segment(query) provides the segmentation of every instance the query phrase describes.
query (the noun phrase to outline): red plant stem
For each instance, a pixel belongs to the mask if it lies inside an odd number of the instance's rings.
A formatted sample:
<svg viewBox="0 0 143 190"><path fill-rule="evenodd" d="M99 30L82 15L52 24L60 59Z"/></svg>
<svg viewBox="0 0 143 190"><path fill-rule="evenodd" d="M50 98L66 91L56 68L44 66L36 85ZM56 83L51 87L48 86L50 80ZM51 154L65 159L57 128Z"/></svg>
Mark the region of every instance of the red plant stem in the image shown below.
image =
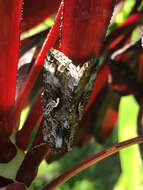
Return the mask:
<svg viewBox="0 0 143 190"><path fill-rule="evenodd" d="M121 142L99 152L93 155L88 157L87 159L80 162L72 168L67 171L60 176L58 177L46 186L43 190L54 190L54 189L68 180L73 176L74 176L83 170L105 158L116 153L125 148L132 145L137 144L143 143L143 136L139 136L139 137L134 138Z"/></svg>
<svg viewBox="0 0 143 190"><path fill-rule="evenodd" d="M53 26L45 41L40 53L35 62L34 66L33 66L31 71L28 76L26 82L25 82L23 87L20 92L18 98L16 100L16 107L19 111L23 108L24 102L26 102L27 99L34 83L36 80L43 66L44 60L49 49L54 46L55 43L58 38L59 34L61 18L61 14L63 9L63 4L61 4L61 5L58 12L57 17Z"/></svg>

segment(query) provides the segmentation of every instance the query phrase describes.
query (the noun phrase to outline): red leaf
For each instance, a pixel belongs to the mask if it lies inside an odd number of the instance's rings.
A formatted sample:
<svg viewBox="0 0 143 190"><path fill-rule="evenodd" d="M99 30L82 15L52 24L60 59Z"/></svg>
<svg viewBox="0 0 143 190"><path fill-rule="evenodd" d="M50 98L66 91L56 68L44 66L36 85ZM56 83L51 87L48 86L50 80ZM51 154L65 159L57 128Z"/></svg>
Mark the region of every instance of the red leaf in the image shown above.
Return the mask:
<svg viewBox="0 0 143 190"><path fill-rule="evenodd" d="M17 98L16 102L16 106L18 110L20 110L22 109L24 104L28 98L33 85L37 78L39 74L42 69L44 62L44 60L49 49L54 46L55 43L59 36L60 25L61 19L61 13L63 9L63 6L61 5L58 12L55 22L47 37L39 55L36 60L35 63L32 68L31 71L28 76L27 79L24 84L23 87L20 92Z"/></svg>
<svg viewBox="0 0 143 190"><path fill-rule="evenodd" d="M110 60L110 78L109 83L111 88L112 86L112 89L122 95L126 95L131 94L138 95L143 93L141 86L138 82L136 74L134 70L135 69L132 69L128 63L119 61Z"/></svg>
<svg viewBox="0 0 143 190"><path fill-rule="evenodd" d="M79 135L80 137L87 136L88 131L93 131L90 134L94 135L97 139L97 140L101 142L101 141L105 140L105 139L111 131L117 119L117 114L116 110L112 109L112 105L109 102L111 101L112 103L112 98L110 99L109 93L102 92L104 89L104 87L107 83L109 72L109 67L106 63L101 69L96 78L92 94L91 95L87 105L85 111L82 122L81 123L81 130L78 132L80 133ZM113 115L113 120L110 119L112 113ZM79 141L81 141L80 143L84 140L80 139ZM109 119L107 116L109 116L110 115ZM104 107L105 109L102 108Z"/></svg>
<svg viewBox="0 0 143 190"><path fill-rule="evenodd" d="M75 64L83 63L91 57L98 57L102 46L106 30L108 26L111 17L115 2L115 0L81 0L64 0L63 22L61 26L61 51L74 61L75 61Z"/></svg>
<svg viewBox="0 0 143 190"><path fill-rule="evenodd" d="M82 122L81 125L83 127L84 133L87 133L92 135L96 137L97 141L102 142L104 142L107 137L111 132L117 121L118 115L118 105L120 98L120 96L114 92L110 90L106 84L102 90L101 90L96 99L92 104L88 110L85 114Z"/></svg>
<svg viewBox="0 0 143 190"><path fill-rule="evenodd" d="M135 27L142 22L143 12L143 11L136 13L129 16L123 24L118 27L114 30L113 31L109 36L108 35L104 44L104 49L106 49L107 48L113 50L111 51L115 51L117 49L121 48L121 44L119 47L119 43L121 43L121 41L126 41L126 39L130 37L130 35Z"/></svg>
<svg viewBox="0 0 143 190"><path fill-rule="evenodd" d="M109 66L106 64L104 64L101 69L97 76L97 77L94 84L93 90L87 105L85 109L85 113L87 111L92 104L96 99L101 90L104 86L108 78L109 70Z"/></svg>
<svg viewBox="0 0 143 190"><path fill-rule="evenodd" d="M43 112L41 104L41 95L40 95L32 109L22 129L17 133L16 138L16 144L23 150L25 150L29 142L30 137L34 127L40 122L42 118Z"/></svg>
<svg viewBox="0 0 143 190"><path fill-rule="evenodd" d="M141 84L143 84L143 54L141 54L139 63L138 74L138 79Z"/></svg>
<svg viewBox="0 0 143 190"><path fill-rule="evenodd" d="M2 126L4 125L0 125L0 163L6 163L8 162L16 155L17 151L15 145L13 144L12 143L9 139L9 137L5 131L4 127Z"/></svg>
<svg viewBox="0 0 143 190"><path fill-rule="evenodd" d="M43 135L43 121L41 121L37 134L32 144L31 149L40 144L41 144L45 143Z"/></svg>
<svg viewBox="0 0 143 190"><path fill-rule="evenodd" d="M120 99L120 96L113 91L111 90L107 90L106 94L105 91L103 97L102 102L99 106L95 107L93 105L91 112L92 117L91 121L92 121L91 125L89 128L90 133L94 135L99 142L104 142L108 136L109 136L117 121L118 117L118 107Z"/></svg>
<svg viewBox="0 0 143 190"><path fill-rule="evenodd" d="M5 1L0 1L0 27L1 25L0 34L0 86L1 90L0 97L0 113L1 123L2 121L5 128L5 123L8 123L8 113L14 102L16 86L16 82L17 68L19 52L19 36L20 32L19 29L21 17L21 12L22 0L13 0L15 1L3 0ZM12 125L7 128L8 133L12 132Z"/></svg>
<svg viewBox="0 0 143 190"><path fill-rule="evenodd" d="M0 190L1 190L1 187L5 187L5 186L10 184L13 183L13 180L5 178L1 176L0 177Z"/></svg>
<svg viewBox="0 0 143 190"><path fill-rule="evenodd" d="M45 39L50 30L50 28L47 28L49 29L43 31L31 36L32 37L25 38L25 39L20 41L21 43L20 56L22 56L29 50L33 47L35 46L41 41ZM39 49L41 48L39 47L38 47Z"/></svg>
<svg viewBox="0 0 143 190"><path fill-rule="evenodd" d="M136 0L135 4L131 12L131 14L137 12L138 9L142 2L142 0Z"/></svg>
<svg viewBox="0 0 143 190"><path fill-rule="evenodd" d="M45 157L48 153L49 152L49 148L47 144L45 143L38 145L32 149L27 152L29 153L27 153L23 162L16 176L16 180L22 182L28 186L29 186L35 177L36 177L38 168L40 163L41 163L41 162Z"/></svg>
<svg viewBox="0 0 143 190"><path fill-rule="evenodd" d="M31 28L38 24L39 24L45 20L43 19L45 19L55 13L58 9L61 0L39 0L24 0L23 13L23 18L21 26L22 30L22 32Z"/></svg>

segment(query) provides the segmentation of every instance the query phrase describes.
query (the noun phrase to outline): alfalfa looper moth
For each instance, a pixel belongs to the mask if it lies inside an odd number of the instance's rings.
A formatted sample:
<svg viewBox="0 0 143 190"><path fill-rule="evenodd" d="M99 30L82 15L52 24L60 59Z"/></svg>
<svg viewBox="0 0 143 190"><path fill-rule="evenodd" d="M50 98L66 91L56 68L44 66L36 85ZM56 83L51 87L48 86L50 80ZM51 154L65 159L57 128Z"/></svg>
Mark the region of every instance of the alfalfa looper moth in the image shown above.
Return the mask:
<svg viewBox="0 0 143 190"><path fill-rule="evenodd" d="M44 90L43 97L43 102L44 116L43 121L44 131L43 129L44 140L48 143L50 147L52 152L55 153L61 151L63 152L71 150L73 143L76 128L77 128L81 120L85 107L87 103L93 87L94 81L96 77L97 71L96 67L97 63L94 59L86 63L80 68L79 66L75 66L69 58L59 51L54 49L49 50L49 51L45 61L43 75Z"/></svg>

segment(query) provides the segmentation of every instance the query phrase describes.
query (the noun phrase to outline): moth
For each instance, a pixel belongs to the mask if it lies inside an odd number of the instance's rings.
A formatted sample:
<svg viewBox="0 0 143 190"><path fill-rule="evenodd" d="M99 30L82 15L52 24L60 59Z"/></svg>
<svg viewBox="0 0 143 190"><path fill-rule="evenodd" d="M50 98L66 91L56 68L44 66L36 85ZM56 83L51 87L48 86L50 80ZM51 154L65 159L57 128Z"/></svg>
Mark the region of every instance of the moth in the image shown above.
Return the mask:
<svg viewBox="0 0 143 190"><path fill-rule="evenodd" d="M94 83L98 71L97 66L97 60L93 59L85 63L82 67L74 65L70 59L61 52L55 49L50 49L47 55L44 66L43 73L43 83L44 87L43 96L43 109L44 113L43 122L43 131L44 141L47 142L51 149L51 152L54 153L70 151L72 148L76 131L81 120L84 112L84 110L90 96Z"/></svg>

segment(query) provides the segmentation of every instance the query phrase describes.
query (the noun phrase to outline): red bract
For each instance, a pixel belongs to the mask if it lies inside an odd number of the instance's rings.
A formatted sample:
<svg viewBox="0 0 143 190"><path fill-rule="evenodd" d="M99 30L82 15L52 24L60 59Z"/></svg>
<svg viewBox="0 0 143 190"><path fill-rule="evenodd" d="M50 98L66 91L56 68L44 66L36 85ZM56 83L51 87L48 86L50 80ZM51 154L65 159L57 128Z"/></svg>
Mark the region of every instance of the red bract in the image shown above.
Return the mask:
<svg viewBox="0 0 143 190"><path fill-rule="evenodd" d="M76 145L81 145L90 140L93 135L99 142L103 142L111 132L118 118L118 106L121 96L125 94L132 94L136 95L138 102L142 102L142 93L143 73L142 69L143 51L139 41L134 44L131 43L132 31L142 23L143 11L137 9L142 1L138 0L129 16L123 24L117 27L105 38L106 33L116 1L112 0L43 0L39 1L27 0L16 0L12 1L6 0L0 0L0 87L1 91L0 96L0 161L1 165L0 170L0 190L23 190L30 185L36 176L40 164L43 159L49 160L53 160L58 157L52 155L48 144L44 142L43 135L43 125L42 121L43 113L41 102L41 96L43 87L42 80L42 70L44 61L49 49L53 47L58 49L71 59L75 65L81 65L92 58L96 58L100 68L95 79L93 90L86 106L80 127L77 129L78 139L75 140ZM47 30L28 39L21 40L21 51L19 51L20 44L20 25L22 32L33 27L41 22L46 18L54 14L57 10L57 15L52 28ZM21 55L29 51L32 47L36 48L30 63L24 63L18 67L19 52ZM29 105L30 111L21 129L19 129L21 111ZM39 125L38 131L32 145L28 147L33 130ZM118 62L120 63L116 73L114 69ZM24 3L23 10L23 18L21 15L22 3ZM9 172L9 164L11 169L14 172ZM6 167L7 165L7 172L3 172ZM135 80L131 80L133 75ZM123 47L127 44L127 48ZM134 74L130 74L133 70ZM118 79L116 81L116 74Z"/></svg>

